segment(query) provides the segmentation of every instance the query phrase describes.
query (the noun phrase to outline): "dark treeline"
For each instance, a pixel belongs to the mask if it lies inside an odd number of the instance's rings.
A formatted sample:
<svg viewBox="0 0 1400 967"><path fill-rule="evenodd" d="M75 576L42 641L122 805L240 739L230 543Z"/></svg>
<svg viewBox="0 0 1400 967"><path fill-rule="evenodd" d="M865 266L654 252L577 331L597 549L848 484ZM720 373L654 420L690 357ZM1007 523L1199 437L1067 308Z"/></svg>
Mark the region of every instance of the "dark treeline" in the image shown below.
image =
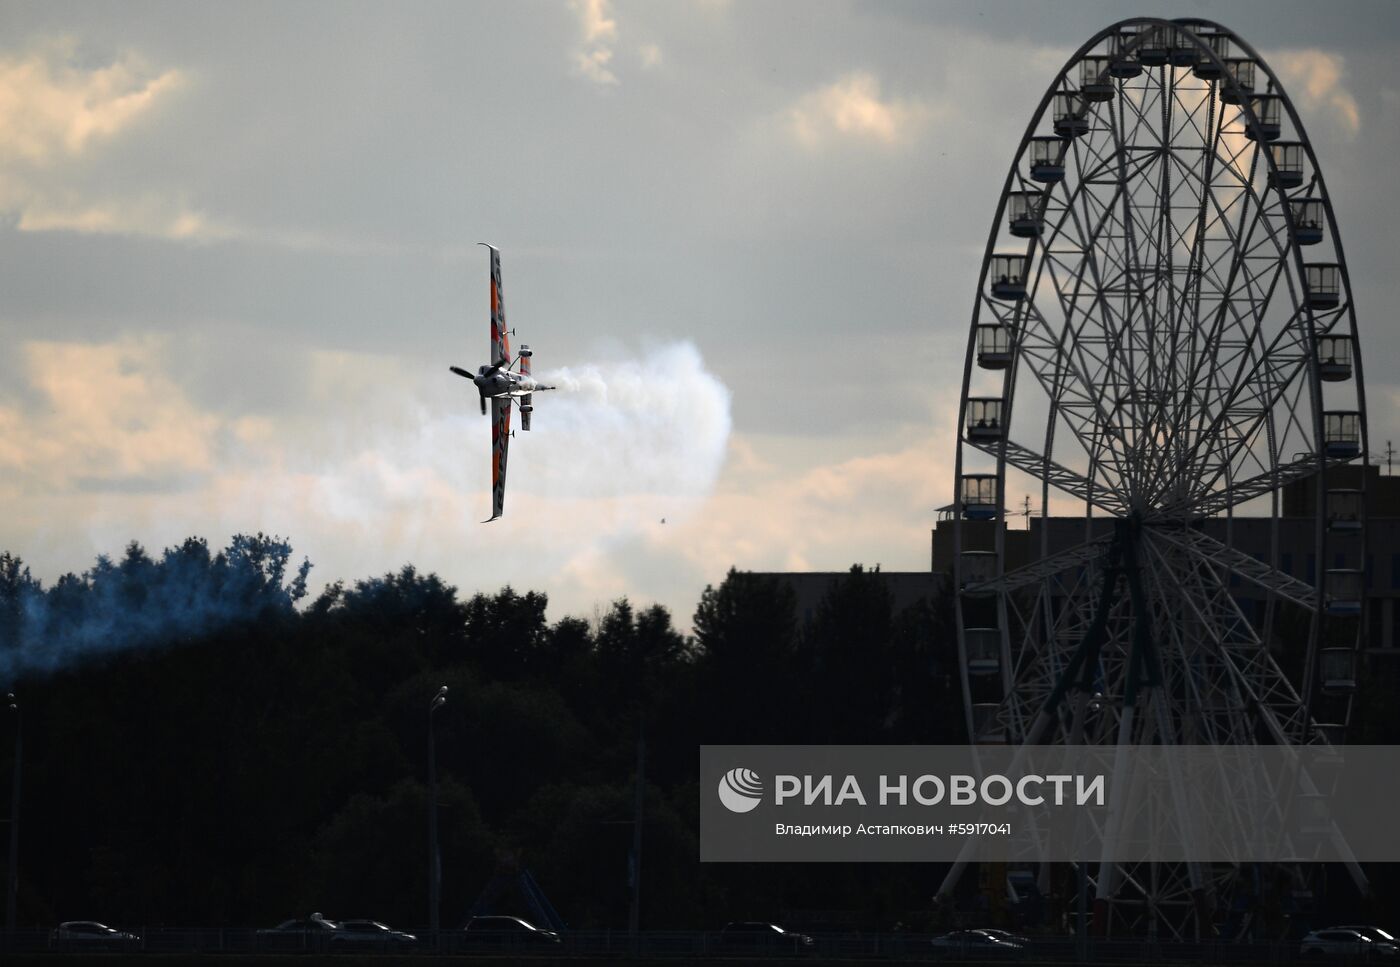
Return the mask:
<svg viewBox="0 0 1400 967"><path fill-rule="evenodd" d="M444 926L458 926L494 872L528 867L571 928L626 925L638 731L646 733L643 927L710 928L734 918L775 918L790 909L858 911L863 927L886 927L928 907L942 869L925 866L702 865L698 861L698 746L707 743L962 743L961 707L946 603L925 602L896 614L882 581L857 567L837 583L810 621L798 622L792 592L783 581L735 571L704 593L693 616L694 636L679 635L667 610L618 601L591 623L571 616L550 624L544 594L506 589L464 600L438 577L413 570L331 587L305 601L308 563L295 567L287 542L260 536L237 538L221 552L194 538L154 559L134 543L122 557L43 587L11 555L0 556L0 675L20 694L25 746L19 918L23 926L89 917L130 925L263 925L316 910L331 916L370 916L409 926L427 922L426 811L427 703L440 685L449 685L449 702L435 714L442 837ZM8 792L14 720L0 734L0 792ZM500 912L526 912L507 893Z"/></svg>

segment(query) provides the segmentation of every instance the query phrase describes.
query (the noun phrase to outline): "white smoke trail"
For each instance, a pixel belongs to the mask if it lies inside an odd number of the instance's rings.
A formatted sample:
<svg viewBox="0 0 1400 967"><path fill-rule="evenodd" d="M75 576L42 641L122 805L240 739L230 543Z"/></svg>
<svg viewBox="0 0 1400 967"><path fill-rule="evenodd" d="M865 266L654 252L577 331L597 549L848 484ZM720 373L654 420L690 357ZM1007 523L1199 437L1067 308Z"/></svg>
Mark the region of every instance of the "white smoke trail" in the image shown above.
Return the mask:
<svg viewBox="0 0 1400 967"><path fill-rule="evenodd" d="M648 495L696 499L710 494L722 466L731 427L729 390L707 370L698 349L688 341L660 347L637 358L546 370L538 377L558 391L536 395L529 465L539 473L521 479L522 491L545 496L579 498Z"/></svg>
<svg viewBox="0 0 1400 967"><path fill-rule="evenodd" d="M313 597L322 583L384 574L410 562L469 591L514 586L549 591L562 607L585 614L598 601L634 591L627 569L638 553L649 554L648 579L675 589L677 599L694 594L684 547L665 544L676 527L659 528L660 517L678 523L699 510L716 485L727 451L731 423L729 390L706 367L696 346L681 342L536 374L558 390L535 395L532 433L522 433L515 413L504 521L487 527L479 523L490 514L490 425L470 384L447 373L444 360L406 362L373 354L313 351L297 363L307 388L296 404L254 417L203 408L175 379L182 371L153 344L89 347L81 398L36 381L49 404L31 410L0 407L0 425L8 425L34 481L15 494L14 520L36 522L3 540L48 579L89 566L96 552L116 554L133 538L155 553L192 535L208 536L216 546L236 533L282 534L314 562ZM35 361L33 378L72 367L71 354L58 347ZM163 402L152 432L133 416L150 413L153 394ZM192 455L186 437L196 431L206 446ZM149 487L129 487L130 476L153 482ZM13 468L0 446L0 469Z"/></svg>

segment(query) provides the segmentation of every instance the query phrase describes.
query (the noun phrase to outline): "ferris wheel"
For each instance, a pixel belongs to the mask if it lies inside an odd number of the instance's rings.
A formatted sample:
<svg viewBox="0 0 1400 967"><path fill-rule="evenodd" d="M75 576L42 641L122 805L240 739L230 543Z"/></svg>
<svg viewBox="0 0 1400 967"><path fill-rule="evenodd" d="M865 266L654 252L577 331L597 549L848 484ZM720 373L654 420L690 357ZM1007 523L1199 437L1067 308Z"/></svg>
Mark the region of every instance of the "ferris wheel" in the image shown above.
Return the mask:
<svg viewBox="0 0 1400 967"><path fill-rule="evenodd" d="M1207 21L1134 18L1102 30L1076 52L1036 106L1007 176L982 262L962 384L953 514L955 609L967 729L974 744L1318 744L1342 742L1350 719L1364 625L1365 473L1366 419L1355 312L1342 245L1321 168L1294 107L1265 61L1232 31ZM1191 865L1146 867L1105 859L1092 873L1107 932L1136 931L1149 919L1183 935L1201 930L1234 872ZM1004 503L1021 488L1038 493L1043 513L1024 545L1010 546Z"/></svg>

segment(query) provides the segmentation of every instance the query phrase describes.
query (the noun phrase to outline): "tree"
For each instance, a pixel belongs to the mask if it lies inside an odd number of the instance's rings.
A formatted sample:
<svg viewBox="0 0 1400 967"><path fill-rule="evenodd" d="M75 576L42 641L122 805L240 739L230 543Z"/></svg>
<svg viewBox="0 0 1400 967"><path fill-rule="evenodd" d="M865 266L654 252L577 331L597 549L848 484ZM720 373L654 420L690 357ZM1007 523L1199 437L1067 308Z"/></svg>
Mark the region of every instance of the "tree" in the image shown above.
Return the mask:
<svg viewBox="0 0 1400 967"><path fill-rule="evenodd" d="M796 648L795 596L788 585L776 578L732 569L718 588L706 586L694 616L701 707L709 711L700 727L703 741L711 744L781 742L795 738L800 729L790 711L801 702L800 673Z"/></svg>
<svg viewBox="0 0 1400 967"><path fill-rule="evenodd" d="M882 742L894 717L896 696L893 661L893 627L892 598L878 571L867 572L859 565L853 565L848 574L833 583L801 637L800 655L811 684L807 738L808 742Z"/></svg>

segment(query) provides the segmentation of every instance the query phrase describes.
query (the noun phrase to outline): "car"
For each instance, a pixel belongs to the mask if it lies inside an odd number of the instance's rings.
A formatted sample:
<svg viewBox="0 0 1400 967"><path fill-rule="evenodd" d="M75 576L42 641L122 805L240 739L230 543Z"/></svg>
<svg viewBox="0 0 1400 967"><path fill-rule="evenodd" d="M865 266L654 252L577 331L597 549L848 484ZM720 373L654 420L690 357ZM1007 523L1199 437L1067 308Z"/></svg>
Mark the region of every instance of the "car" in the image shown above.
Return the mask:
<svg viewBox="0 0 1400 967"><path fill-rule="evenodd" d="M515 916L489 915L471 917L463 928L466 939L473 944L486 944L500 946L515 946L539 944L558 944L562 941L555 931L542 929L523 919Z"/></svg>
<svg viewBox="0 0 1400 967"><path fill-rule="evenodd" d="M1027 954L1027 948L1023 943L1011 940L1002 940L999 935L1013 936L1002 931L987 929L967 929L955 931L932 938L931 943L935 957L943 959L972 959L1005 960L1019 959Z"/></svg>
<svg viewBox="0 0 1400 967"><path fill-rule="evenodd" d="M52 934L51 939L56 945L75 949L110 950L124 949L139 942L139 937L132 933L121 931L96 921L67 921L59 924Z"/></svg>
<svg viewBox="0 0 1400 967"><path fill-rule="evenodd" d="M332 945L340 947L345 946L393 946L416 943L418 938L413 934L393 929L379 921L364 919L341 920L337 930L331 938Z"/></svg>
<svg viewBox="0 0 1400 967"><path fill-rule="evenodd" d="M1030 946L1031 942L1029 938L998 928L973 928L978 932L988 935L1001 942L1019 945L1024 948Z"/></svg>
<svg viewBox="0 0 1400 967"><path fill-rule="evenodd" d="M1311 932L1304 937L1300 945L1300 956L1316 959L1329 957L1338 958L1390 958L1400 955L1400 948L1392 938L1385 940L1373 939L1369 932L1375 930L1377 936L1391 937L1385 931L1369 927L1333 927Z"/></svg>
<svg viewBox="0 0 1400 967"><path fill-rule="evenodd" d="M339 931L339 923L324 918L320 913L313 913L310 918L286 920L272 928L259 929L256 934L258 948L266 950L292 950L321 949L330 943Z"/></svg>
<svg viewBox="0 0 1400 967"><path fill-rule="evenodd" d="M1331 929L1353 930L1368 938L1373 942L1396 945L1400 945L1400 940L1384 929L1374 926L1343 925Z"/></svg>
<svg viewBox="0 0 1400 967"><path fill-rule="evenodd" d="M807 935L786 930L779 924L766 921L734 921L726 924L720 932L721 943L727 947L778 952L802 952L813 947L815 943L814 939Z"/></svg>

